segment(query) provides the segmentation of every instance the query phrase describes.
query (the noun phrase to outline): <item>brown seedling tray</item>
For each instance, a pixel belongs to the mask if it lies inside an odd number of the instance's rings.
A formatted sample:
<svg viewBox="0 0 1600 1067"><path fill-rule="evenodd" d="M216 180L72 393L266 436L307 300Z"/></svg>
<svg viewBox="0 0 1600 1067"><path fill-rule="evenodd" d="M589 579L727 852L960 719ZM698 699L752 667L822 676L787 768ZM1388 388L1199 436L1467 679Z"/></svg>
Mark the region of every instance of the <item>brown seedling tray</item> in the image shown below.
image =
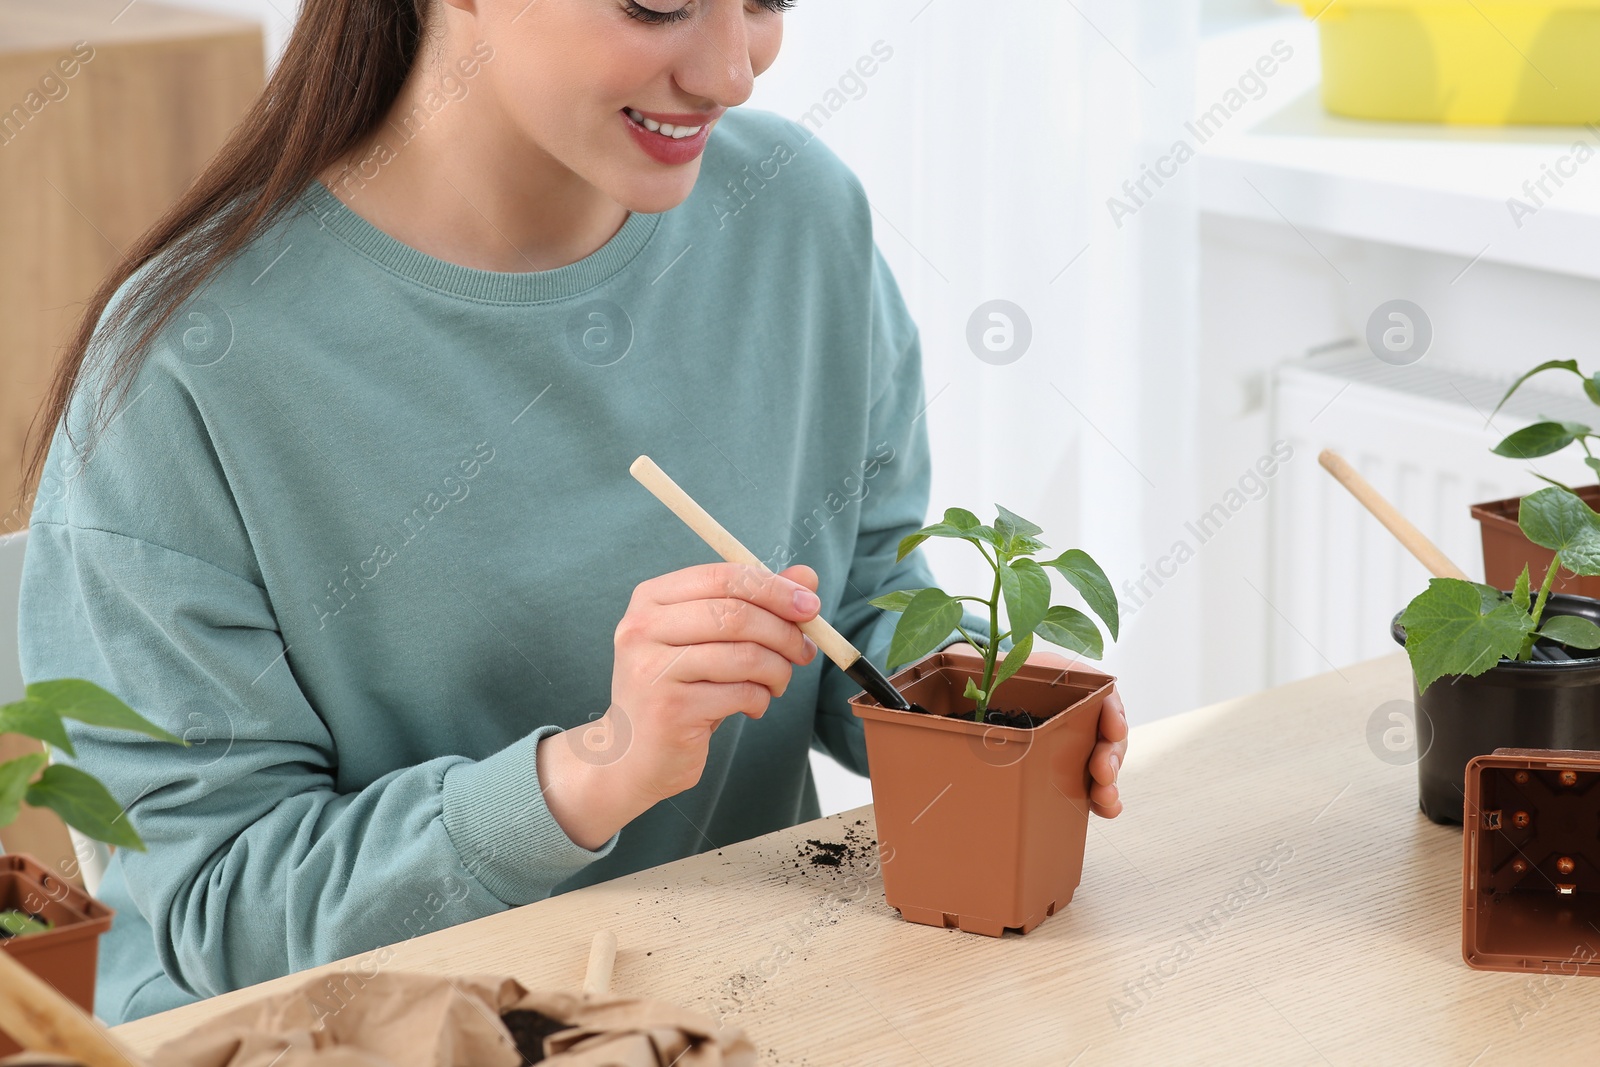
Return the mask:
<svg viewBox="0 0 1600 1067"><path fill-rule="evenodd" d="M1502 748L1468 762L1465 784L1462 951L1468 966L1484 970L1550 972L1568 975L1600 975L1600 751Z"/></svg>
<svg viewBox="0 0 1600 1067"><path fill-rule="evenodd" d="M1486 582L1500 589L1511 590L1525 565L1529 568L1536 587L1554 556L1553 550L1532 544L1521 531L1519 521L1521 496L1471 505L1471 516L1480 523ZM1553 591L1600 599L1600 576L1578 576L1565 569L1560 569L1553 585ZM1600 509L1600 486L1578 486L1576 493L1590 508Z"/></svg>

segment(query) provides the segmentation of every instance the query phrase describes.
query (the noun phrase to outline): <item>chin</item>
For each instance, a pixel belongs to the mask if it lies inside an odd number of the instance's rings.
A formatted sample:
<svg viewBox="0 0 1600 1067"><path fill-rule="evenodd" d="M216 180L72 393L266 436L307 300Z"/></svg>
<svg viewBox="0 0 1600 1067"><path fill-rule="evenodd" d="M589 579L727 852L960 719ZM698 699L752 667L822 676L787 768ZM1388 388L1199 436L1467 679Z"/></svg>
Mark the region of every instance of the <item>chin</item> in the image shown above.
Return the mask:
<svg viewBox="0 0 1600 1067"><path fill-rule="evenodd" d="M700 172L700 160L674 168L670 173L656 173L622 178L604 191L631 213L658 214L678 206L690 196Z"/></svg>

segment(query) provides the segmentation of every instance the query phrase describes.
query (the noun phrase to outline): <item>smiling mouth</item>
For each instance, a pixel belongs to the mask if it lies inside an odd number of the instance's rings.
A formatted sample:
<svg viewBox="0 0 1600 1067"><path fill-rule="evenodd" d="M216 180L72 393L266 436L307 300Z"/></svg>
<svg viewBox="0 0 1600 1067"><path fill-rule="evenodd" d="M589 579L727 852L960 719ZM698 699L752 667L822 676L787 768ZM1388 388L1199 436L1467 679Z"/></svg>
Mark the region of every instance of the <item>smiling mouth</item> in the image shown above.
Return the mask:
<svg viewBox="0 0 1600 1067"><path fill-rule="evenodd" d="M677 126L660 123L644 115L635 109L628 108L623 111L634 122L650 132L671 140L681 140L695 136L704 129L706 124L690 126Z"/></svg>

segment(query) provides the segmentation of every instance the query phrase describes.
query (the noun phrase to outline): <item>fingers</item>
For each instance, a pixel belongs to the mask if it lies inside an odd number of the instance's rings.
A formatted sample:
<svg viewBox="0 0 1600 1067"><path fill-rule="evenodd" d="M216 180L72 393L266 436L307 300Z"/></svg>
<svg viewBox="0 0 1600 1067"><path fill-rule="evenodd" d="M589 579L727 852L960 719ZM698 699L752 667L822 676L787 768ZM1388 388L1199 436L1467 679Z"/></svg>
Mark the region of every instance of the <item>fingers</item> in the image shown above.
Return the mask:
<svg viewBox="0 0 1600 1067"><path fill-rule="evenodd" d="M1091 810L1100 817L1109 819L1114 818L1122 812L1123 806L1119 796L1118 789L1115 785L1103 785L1097 784L1092 787L1090 792Z"/></svg>
<svg viewBox="0 0 1600 1067"><path fill-rule="evenodd" d="M723 598L667 605L652 612L644 624L648 631L643 636L664 645L685 646L707 643L752 642L763 646L792 663L806 665L816 655L816 648L796 625L746 601L732 598Z"/></svg>
<svg viewBox="0 0 1600 1067"><path fill-rule="evenodd" d="M780 576L802 585L814 592L819 589L819 577L811 567L804 565L794 565L780 572Z"/></svg>
<svg viewBox="0 0 1600 1067"><path fill-rule="evenodd" d="M1128 735L1128 727L1125 710L1119 695L1113 687L1102 704L1099 726L1099 734L1102 739L1110 741L1125 741Z"/></svg>
<svg viewBox="0 0 1600 1067"><path fill-rule="evenodd" d="M1118 694L1113 690L1103 702L1099 724L1099 739L1091 756L1089 767L1091 778L1090 798L1092 810L1102 818L1115 818L1123 809L1117 780L1128 745L1128 727L1124 709Z"/></svg>
<svg viewBox="0 0 1600 1067"><path fill-rule="evenodd" d="M790 622L805 622L815 617L820 609L820 601L814 591L801 583L754 566L737 564L719 563L681 569L640 584L634 595L644 595L661 605L693 601L733 598L746 601Z"/></svg>
<svg viewBox="0 0 1600 1067"><path fill-rule="evenodd" d="M782 695L791 679L792 669L790 662L765 646L751 642L717 642L687 645L664 672L673 680L683 682L739 683L750 682L761 686L774 698Z"/></svg>

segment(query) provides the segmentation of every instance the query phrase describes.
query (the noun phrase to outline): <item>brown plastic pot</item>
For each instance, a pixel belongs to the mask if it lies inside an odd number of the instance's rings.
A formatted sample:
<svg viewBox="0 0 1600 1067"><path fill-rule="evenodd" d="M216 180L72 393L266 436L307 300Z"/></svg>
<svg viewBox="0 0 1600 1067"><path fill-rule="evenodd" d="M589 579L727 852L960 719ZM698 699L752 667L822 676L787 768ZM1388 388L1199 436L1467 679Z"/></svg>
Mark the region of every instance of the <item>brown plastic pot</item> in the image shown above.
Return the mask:
<svg viewBox="0 0 1600 1067"><path fill-rule="evenodd" d="M981 679L981 662L970 655L933 654L895 674L891 680L909 700L928 709L928 714L888 709L863 693L850 702L864 723L886 901L908 921L999 937L1009 928L1026 933L1068 903L1080 881L1089 813L1087 764L1097 739L1100 708L1115 680L1109 675L1037 662L1032 658L1000 687L996 708L1026 711L1042 723L1033 729L982 725L950 717L974 712L974 701L961 696L968 678Z"/></svg>
<svg viewBox="0 0 1600 1067"><path fill-rule="evenodd" d="M0 911L17 910L40 915L53 925L48 932L0 939L0 951L4 951L89 1013L93 1008L99 936L109 929L115 913L26 855L0 855ZM12 1055L21 1049L0 1031L0 1057Z"/></svg>
<svg viewBox="0 0 1600 1067"><path fill-rule="evenodd" d="M1518 524L1521 496L1507 499L1471 505L1471 515L1480 522L1486 583L1500 589L1512 589L1524 567L1528 567L1536 588L1554 557L1553 551L1533 544L1524 536ZM1552 587L1554 591L1600 599L1600 576L1577 576L1563 569L1558 574ZM1590 508L1600 510L1600 485L1579 487L1575 492Z"/></svg>
<svg viewBox="0 0 1600 1067"><path fill-rule="evenodd" d="M1467 965L1484 970L1545 972L1561 975L1600 975L1600 789L1600 751L1503 748L1472 760L1465 773L1466 831L1464 835L1462 953Z"/></svg>

